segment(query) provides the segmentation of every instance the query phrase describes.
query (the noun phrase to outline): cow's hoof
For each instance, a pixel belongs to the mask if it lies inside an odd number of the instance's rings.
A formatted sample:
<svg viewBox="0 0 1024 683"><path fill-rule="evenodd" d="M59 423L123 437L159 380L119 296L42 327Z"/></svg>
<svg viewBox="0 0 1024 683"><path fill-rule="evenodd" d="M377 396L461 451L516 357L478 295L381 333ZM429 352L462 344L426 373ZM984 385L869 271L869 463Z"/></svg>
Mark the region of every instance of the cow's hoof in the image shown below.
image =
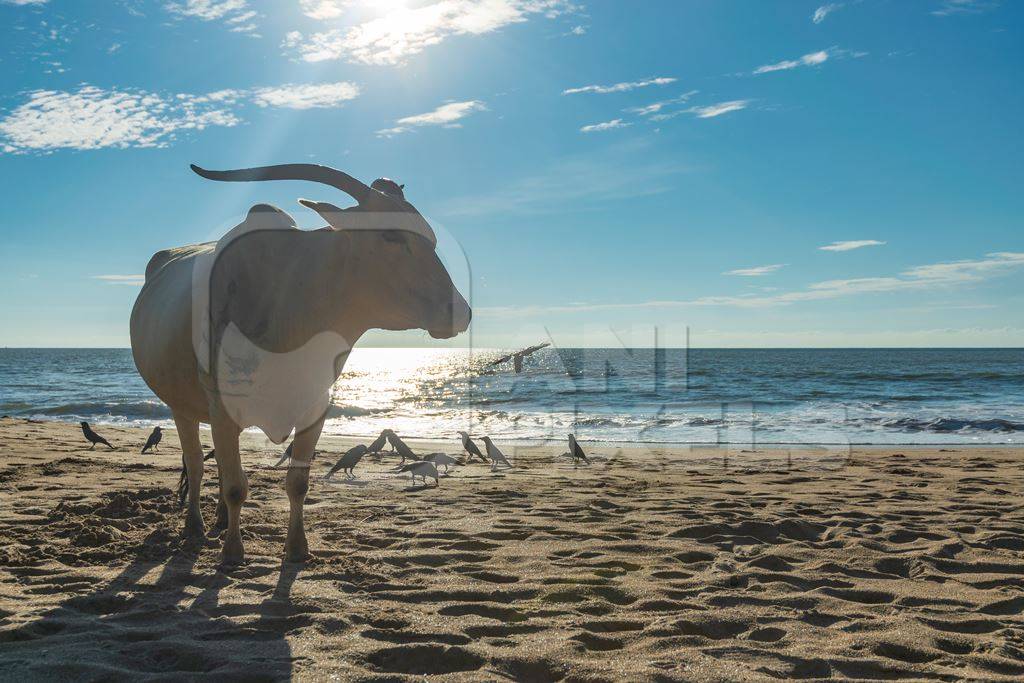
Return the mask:
<svg viewBox="0 0 1024 683"><path fill-rule="evenodd" d="M186 515L185 523L182 535L185 539L198 540L205 538L205 525L201 514L197 511L195 514L190 513Z"/></svg>
<svg viewBox="0 0 1024 683"><path fill-rule="evenodd" d="M296 542L286 542L285 551L285 561L291 563L303 563L311 558L308 548L308 544L304 538Z"/></svg>
<svg viewBox="0 0 1024 683"><path fill-rule="evenodd" d="M225 538L221 560L222 565L227 566L236 566L241 564L244 560L244 552L240 535L232 536L228 534Z"/></svg>

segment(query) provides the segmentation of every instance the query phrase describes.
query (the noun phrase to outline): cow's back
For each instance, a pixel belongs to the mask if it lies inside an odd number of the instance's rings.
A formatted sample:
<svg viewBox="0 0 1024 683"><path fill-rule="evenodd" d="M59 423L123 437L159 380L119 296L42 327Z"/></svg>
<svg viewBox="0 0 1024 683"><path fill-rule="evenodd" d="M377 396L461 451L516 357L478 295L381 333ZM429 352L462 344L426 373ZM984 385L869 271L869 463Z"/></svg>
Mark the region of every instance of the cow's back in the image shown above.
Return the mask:
<svg viewBox="0 0 1024 683"><path fill-rule="evenodd" d="M177 414L197 420L208 421L207 401L200 382L198 365L193 347L193 270L198 258L213 251L215 243L183 246L161 251L152 257L146 269L146 280L132 311L130 328L133 356L139 373L155 394Z"/></svg>

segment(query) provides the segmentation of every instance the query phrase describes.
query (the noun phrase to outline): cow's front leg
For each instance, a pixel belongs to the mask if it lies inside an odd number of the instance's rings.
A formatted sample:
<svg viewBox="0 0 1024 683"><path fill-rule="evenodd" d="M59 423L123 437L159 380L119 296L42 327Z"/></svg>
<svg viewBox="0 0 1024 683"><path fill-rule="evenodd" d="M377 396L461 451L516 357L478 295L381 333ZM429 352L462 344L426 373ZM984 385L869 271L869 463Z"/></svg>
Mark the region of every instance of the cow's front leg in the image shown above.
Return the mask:
<svg viewBox="0 0 1024 683"><path fill-rule="evenodd" d="M240 429L231 419L220 412L212 410L211 425L221 490L222 499L227 511L227 529L224 536L222 558L223 564L239 564L245 558L240 532L240 511L248 493L248 483L240 462L239 443Z"/></svg>
<svg viewBox="0 0 1024 683"><path fill-rule="evenodd" d="M309 557L308 545L304 529L303 506L308 489L309 471L315 448L323 426L323 418L301 432L296 433L292 446L292 456L286 477L286 488L290 505L289 525L285 547L285 560L289 562L303 562Z"/></svg>

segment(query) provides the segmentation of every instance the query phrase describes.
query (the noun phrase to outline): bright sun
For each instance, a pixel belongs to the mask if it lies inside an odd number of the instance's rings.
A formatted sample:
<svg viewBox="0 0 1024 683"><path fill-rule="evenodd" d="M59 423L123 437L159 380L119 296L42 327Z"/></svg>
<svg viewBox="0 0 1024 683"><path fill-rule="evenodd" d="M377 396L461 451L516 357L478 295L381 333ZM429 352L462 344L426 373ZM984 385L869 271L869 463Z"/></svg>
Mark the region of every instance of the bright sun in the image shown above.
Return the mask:
<svg viewBox="0 0 1024 683"><path fill-rule="evenodd" d="M405 8L408 4L408 0L362 0L365 4L383 13L393 10Z"/></svg>

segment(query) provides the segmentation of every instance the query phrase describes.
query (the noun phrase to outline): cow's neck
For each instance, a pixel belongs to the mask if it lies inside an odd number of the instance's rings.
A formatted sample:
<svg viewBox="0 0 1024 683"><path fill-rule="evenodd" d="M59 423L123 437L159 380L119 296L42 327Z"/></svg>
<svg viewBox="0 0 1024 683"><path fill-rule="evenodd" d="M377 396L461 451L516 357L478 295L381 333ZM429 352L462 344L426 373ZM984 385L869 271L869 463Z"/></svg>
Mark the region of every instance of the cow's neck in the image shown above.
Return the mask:
<svg viewBox="0 0 1024 683"><path fill-rule="evenodd" d="M325 235L331 243L316 256L320 267L330 274L328 280L331 284L328 305L328 325L330 330L344 339L349 348L353 347L361 336L372 327L372 312L367 304L365 284L368 274L359 272L361 265L368 260L352 258L354 250L360 246L357 236L332 231ZM342 366L347 357L347 353L341 360Z"/></svg>

